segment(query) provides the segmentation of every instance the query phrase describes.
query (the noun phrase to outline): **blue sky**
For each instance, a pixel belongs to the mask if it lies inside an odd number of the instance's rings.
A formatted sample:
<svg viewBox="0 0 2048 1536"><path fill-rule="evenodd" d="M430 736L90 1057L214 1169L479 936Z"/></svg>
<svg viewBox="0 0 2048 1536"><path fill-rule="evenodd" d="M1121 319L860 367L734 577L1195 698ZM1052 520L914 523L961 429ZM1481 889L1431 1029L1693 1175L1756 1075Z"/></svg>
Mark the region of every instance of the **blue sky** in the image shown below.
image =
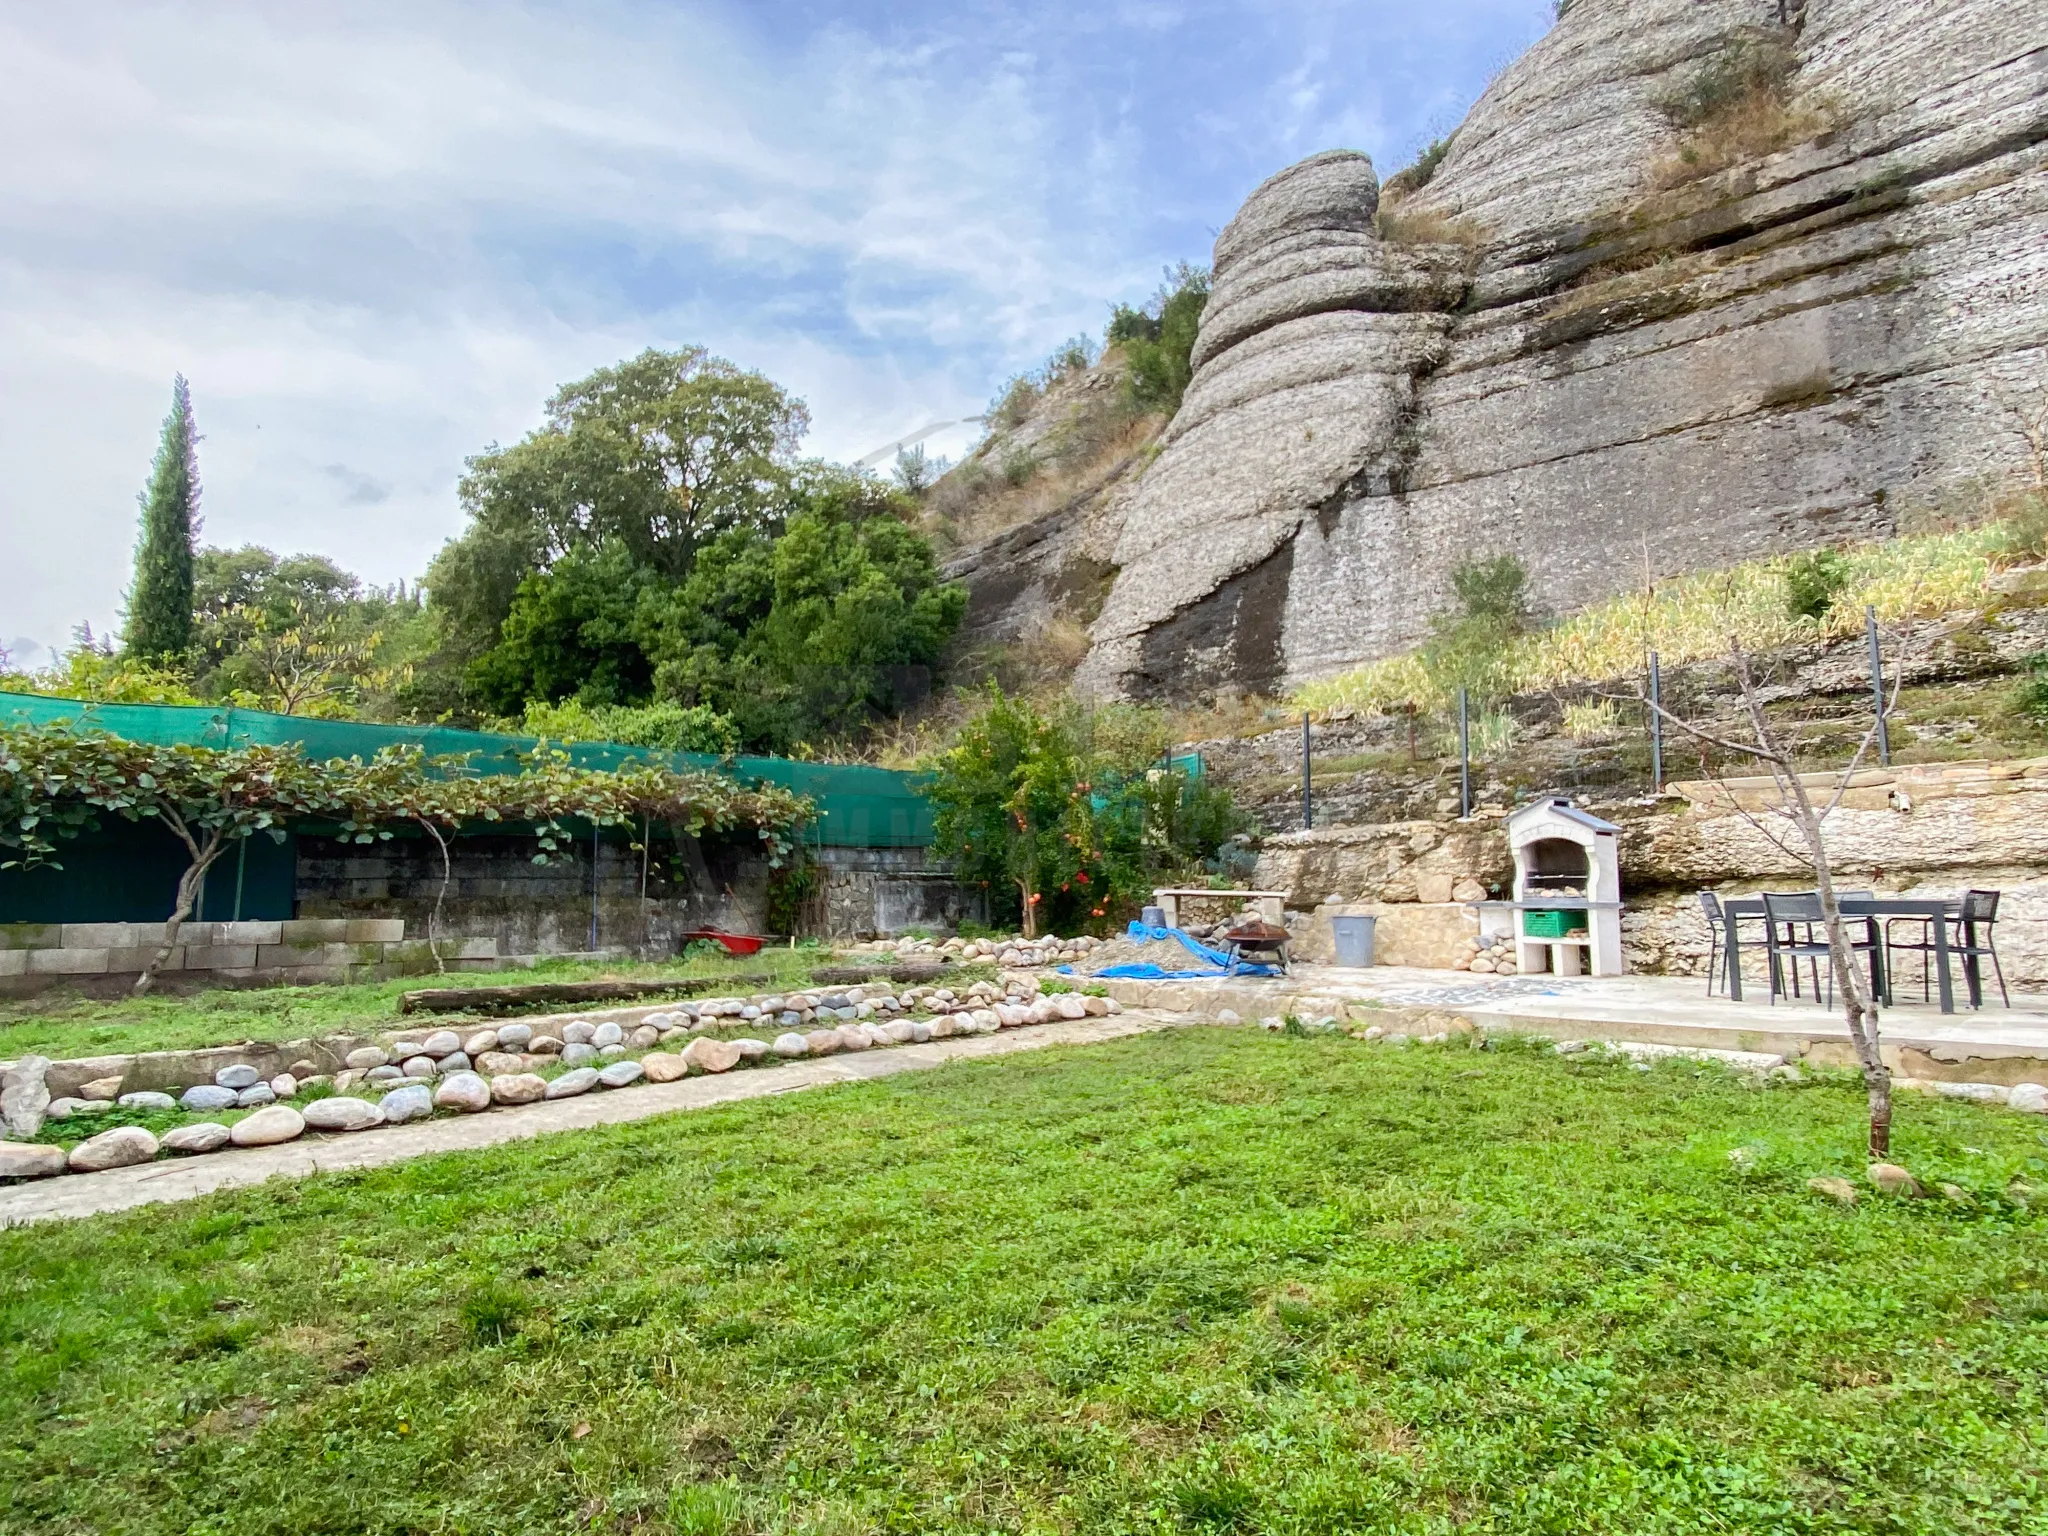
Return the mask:
<svg viewBox="0 0 2048 1536"><path fill-rule="evenodd" d="M846 460L932 420L977 413L1003 379L1156 286L1163 265L1206 258L1215 232L1257 181L1300 156L1338 145L1367 150L1386 174L1459 119L1490 77L1548 25L1550 0L1262 0L696 4L114 5L0 3L0 447L0 639L30 661L82 620L112 626L130 561L135 507L175 371L189 375L200 418L206 540L322 552L380 583L414 575L462 523L454 488L465 455L530 430L553 386L645 347L700 342L789 386L812 407L810 451Z"/></svg>

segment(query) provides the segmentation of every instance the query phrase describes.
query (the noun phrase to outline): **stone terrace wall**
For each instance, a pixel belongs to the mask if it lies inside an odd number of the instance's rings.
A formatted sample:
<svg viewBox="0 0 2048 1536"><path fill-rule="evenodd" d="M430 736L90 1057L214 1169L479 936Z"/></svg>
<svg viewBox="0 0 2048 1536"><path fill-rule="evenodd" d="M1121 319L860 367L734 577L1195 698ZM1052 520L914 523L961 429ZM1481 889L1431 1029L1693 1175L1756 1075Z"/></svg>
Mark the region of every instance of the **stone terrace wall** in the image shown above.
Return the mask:
<svg viewBox="0 0 2048 1536"><path fill-rule="evenodd" d="M204 972L206 980L256 984L321 982L433 969L433 960L423 943L406 943L404 920L359 918L186 923L163 971L172 982ZM141 972L164 942L165 923L0 924L0 995L23 995L62 983L123 987ZM460 969L498 963L497 946L486 939L453 946L447 958Z"/></svg>
<svg viewBox="0 0 2048 1536"><path fill-rule="evenodd" d="M1949 895L1974 886L2004 892L1996 938L2010 983L2048 986L2048 759L1899 766L1858 773L1825 828L1837 882L1896 894ZM1592 807L1619 825L1625 955L1632 970L1704 975L1709 937L1695 892L1712 887L1725 895L1811 887L1812 874L1758 827L1770 804L1767 780L1750 779L1672 784L1665 797ZM1346 910L1418 909L1399 913L1404 949L1418 956L1437 952L1470 929L1462 903L1482 886L1500 894L1511 877L1503 806L1488 806L1469 821L1409 821L1288 833L1266 839L1254 878L1258 887L1289 891L1289 907L1305 916L1336 901ZM1327 935L1310 920L1301 926L1312 957ZM1831 793L1834 779L1814 776L1813 787ZM1433 928L1420 914L1423 906L1442 914Z"/></svg>

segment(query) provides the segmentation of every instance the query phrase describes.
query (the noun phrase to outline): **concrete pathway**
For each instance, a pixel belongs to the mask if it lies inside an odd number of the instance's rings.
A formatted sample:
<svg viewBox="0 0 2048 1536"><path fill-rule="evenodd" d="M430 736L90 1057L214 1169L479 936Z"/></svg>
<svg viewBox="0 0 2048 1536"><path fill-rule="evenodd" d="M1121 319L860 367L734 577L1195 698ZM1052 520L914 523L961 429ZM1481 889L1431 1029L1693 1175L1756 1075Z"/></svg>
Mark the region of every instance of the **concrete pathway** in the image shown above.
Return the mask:
<svg viewBox="0 0 2048 1536"><path fill-rule="evenodd" d="M1500 977L1453 971L1384 966L1361 969L1300 965L1289 978L1107 982L1108 990L1128 1007L1196 1012L1210 1019L1227 1007L1248 1022L1275 1014L1349 1016L1354 1022L1405 1028L1400 1016L1464 1018L1476 1027L1547 1035L1768 1052L1848 1065L1854 1060L1843 1014L1808 1000L1769 1003L1761 990L1741 1003L1707 995L1701 980L1644 976L1576 978L1541 975ZM1985 1009L1947 1014L1917 1002L1884 1011L1879 1033L1894 1067L1913 1077L2006 1083L2048 1082L2048 998L2016 995L2011 1010L1999 1005L1994 990Z"/></svg>
<svg viewBox="0 0 2048 1536"><path fill-rule="evenodd" d="M309 1135L279 1146L229 1150L91 1174L68 1175L0 1188L0 1227L79 1217L192 1198L283 1177L375 1167L434 1153L494 1146L560 1131L627 1122L840 1083L854 1082L1054 1046L1094 1044L1199 1021L1194 1016L1132 1011L1120 1015L1027 1026L990 1035L883 1048L658 1085L639 1084L627 1089L345 1135Z"/></svg>

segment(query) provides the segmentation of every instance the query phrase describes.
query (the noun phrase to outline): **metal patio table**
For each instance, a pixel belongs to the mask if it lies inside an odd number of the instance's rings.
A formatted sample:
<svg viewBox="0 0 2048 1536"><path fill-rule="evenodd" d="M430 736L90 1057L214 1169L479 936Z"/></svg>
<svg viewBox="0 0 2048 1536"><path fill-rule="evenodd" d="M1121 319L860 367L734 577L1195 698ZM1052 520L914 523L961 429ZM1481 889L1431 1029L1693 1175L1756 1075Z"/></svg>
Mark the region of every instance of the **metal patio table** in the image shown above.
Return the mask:
<svg viewBox="0 0 2048 1536"><path fill-rule="evenodd" d="M1904 917L1928 920L1932 928L1941 1012L1956 1012L1949 963L1948 923L1960 916L1960 900L1933 898L1842 898L1838 904L1843 918L1866 921L1872 942L1869 951L1873 991L1889 1007L1891 1000L1881 929L1885 918ZM1727 978L1730 1000L1743 1001L1739 919L1767 920L1762 897L1726 899L1722 903ZM1981 981L1973 962L1965 965L1973 1006L1981 1006Z"/></svg>

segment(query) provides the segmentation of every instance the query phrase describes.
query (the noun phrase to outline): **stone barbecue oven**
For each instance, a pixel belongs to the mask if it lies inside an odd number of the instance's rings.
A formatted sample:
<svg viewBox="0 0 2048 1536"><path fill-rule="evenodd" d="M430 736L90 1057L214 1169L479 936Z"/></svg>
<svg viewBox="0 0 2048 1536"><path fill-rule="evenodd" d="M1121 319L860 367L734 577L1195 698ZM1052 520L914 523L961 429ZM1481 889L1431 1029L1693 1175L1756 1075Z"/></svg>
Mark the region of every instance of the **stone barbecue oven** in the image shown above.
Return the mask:
<svg viewBox="0 0 2048 1536"><path fill-rule="evenodd" d="M1621 908L1616 826L1556 798L1546 798L1522 807L1508 818L1508 841L1515 868L1514 900L1485 904L1512 924L1519 973L1618 975L1623 971L1620 925Z"/></svg>

